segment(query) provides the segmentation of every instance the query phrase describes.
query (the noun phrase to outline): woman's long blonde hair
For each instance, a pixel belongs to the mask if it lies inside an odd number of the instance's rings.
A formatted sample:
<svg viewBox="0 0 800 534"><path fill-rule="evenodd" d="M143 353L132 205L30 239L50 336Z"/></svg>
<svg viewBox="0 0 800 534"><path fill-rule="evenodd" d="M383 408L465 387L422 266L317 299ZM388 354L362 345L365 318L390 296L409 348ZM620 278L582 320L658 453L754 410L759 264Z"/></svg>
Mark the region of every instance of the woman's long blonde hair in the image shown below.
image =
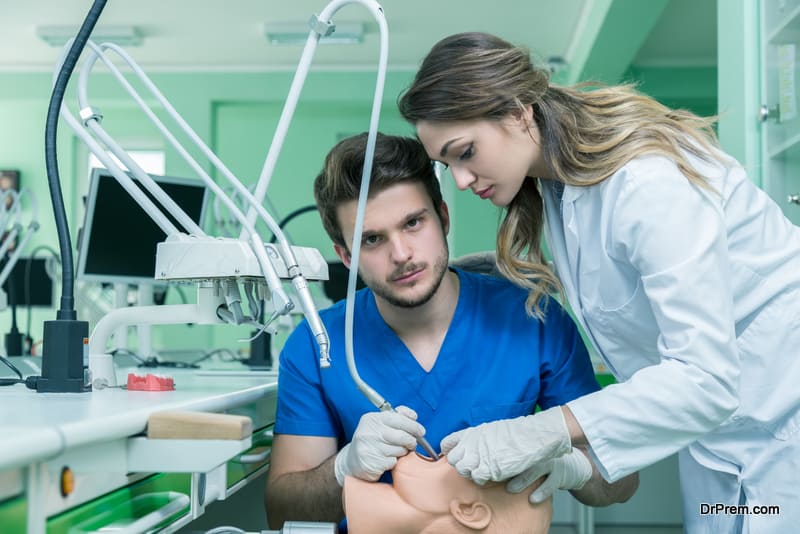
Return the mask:
<svg viewBox="0 0 800 534"><path fill-rule="evenodd" d="M703 118L683 110L673 110L636 91L632 85L606 86L583 84L572 87L560 87L549 83L549 72L532 64L528 50L511 44L495 36L482 33L460 33L439 41L425 58L412 84L400 97L398 104L403 118L415 124L419 121L499 120L530 107L541 135L542 155L552 177L568 185L589 186L605 180L631 160L644 154L665 156L671 159L688 179L702 187L709 186L688 160L690 154L704 160L711 158L717 145L712 118ZM498 267L505 276L528 290L527 309L530 314L543 317L544 296L562 290L558 279L543 261L541 246L544 212L542 197L535 178L527 178L519 192L508 206L497 236Z"/></svg>

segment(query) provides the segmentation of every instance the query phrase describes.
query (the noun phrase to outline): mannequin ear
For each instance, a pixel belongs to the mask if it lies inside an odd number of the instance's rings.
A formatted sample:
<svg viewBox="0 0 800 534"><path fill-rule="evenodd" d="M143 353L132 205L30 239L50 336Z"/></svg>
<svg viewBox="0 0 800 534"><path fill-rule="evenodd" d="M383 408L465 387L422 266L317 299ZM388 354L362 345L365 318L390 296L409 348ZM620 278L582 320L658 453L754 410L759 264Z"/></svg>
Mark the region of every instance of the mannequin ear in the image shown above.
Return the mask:
<svg viewBox="0 0 800 534"><path fill-rule="evenodd" d="M470 503L454 500L450 501L450 510L451 514L458 522L466 527L476 530L483 530L488 526L492 518L492 510L488 505L482 502L474 502Z"/></svg>

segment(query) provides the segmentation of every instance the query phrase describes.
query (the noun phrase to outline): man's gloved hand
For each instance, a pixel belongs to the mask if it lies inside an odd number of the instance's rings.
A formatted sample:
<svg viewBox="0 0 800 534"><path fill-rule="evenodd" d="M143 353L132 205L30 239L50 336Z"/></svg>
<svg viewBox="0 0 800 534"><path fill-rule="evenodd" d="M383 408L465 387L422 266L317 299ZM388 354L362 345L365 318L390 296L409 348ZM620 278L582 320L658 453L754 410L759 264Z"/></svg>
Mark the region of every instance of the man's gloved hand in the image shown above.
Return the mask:
<svg viewBox="0 0 800 534"><path fill-rule="evenodd" d="M578 449L572 448L571 452L557 458L535 465L513 478L506 486L507 490L512 493L519 493L529 487L542 476L547 475L546 480L534 491L529 495L529 501L533 504L541 503L552 495L557 490L580 490L592 476L593 470L591 463L584 453Z"/></svg>
<svg viewBox="0 0 800 534"><path fill-rule="evenodd" d="M370 412L363 415L354 433L352 441L340 450L335 459L334 470L337 481L342 487L346 476L352 476L368 481L377 481L384 472L394 467L398 458L415 449L417 445L417 438L424 434L424 428L416 421L417 415L414 411L404 406L398 406L395 411Z"/></svg>
<svg viewBox="0 0 800 534"><path fill-rule="evenodd" d="M561 407L554 407L536 414L486 423L450 434L441 441L441 451L460 474L482 485L489 481L505 481L542 462L564 455L571 451L571 442L565 419Z"/></svg>

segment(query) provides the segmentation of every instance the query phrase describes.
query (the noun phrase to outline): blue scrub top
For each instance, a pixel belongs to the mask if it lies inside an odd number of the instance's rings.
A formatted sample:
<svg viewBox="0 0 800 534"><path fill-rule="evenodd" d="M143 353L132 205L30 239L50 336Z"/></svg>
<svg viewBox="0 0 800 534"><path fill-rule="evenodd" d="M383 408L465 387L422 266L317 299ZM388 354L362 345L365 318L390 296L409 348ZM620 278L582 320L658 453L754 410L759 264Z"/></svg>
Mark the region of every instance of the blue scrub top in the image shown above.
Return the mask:
<svg viewBox="0 0 800 534"><path fill-rule="evenodd" d="M570 316L553 299L548 303L545 321L527 316L525 309L526 291L503 279L454 269L460 280L459 299L453 319L433 368L426 372L380 316L372 290L362 289L355 295L353 344L356 365L361 378L394 406L405 405L416 411L430 443L438 453L441 439L452 432L485 422L531 414L537 405L544 409L562 404L599 389L587 351ZM289 337L280 355L278 398L275 433L299 435L336 437L340 448L350 441L361 416L376 409L356 387L349 374L344 349L345 302L341 301L320 313L330 338L331 366L320 370L317 344L306 322L302 322Z"/></svg>

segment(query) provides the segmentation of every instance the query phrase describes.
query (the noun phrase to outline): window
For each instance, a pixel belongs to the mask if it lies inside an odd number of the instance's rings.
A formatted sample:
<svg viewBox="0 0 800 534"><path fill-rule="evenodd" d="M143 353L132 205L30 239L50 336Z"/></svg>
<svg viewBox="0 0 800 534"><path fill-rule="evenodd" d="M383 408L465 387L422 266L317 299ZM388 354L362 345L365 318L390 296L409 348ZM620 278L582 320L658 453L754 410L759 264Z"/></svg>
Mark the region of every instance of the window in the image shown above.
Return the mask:
<svg viewBox="0 0 800 534"><path fill-rule="evenodd" d="M165 155L163 150L130 150L126 152L147 174L165 175ZM103 168L105 167L95 155L89 152L89 168ZM129 170L113 154L109 154L116 163L124 170Z"/></svg>

